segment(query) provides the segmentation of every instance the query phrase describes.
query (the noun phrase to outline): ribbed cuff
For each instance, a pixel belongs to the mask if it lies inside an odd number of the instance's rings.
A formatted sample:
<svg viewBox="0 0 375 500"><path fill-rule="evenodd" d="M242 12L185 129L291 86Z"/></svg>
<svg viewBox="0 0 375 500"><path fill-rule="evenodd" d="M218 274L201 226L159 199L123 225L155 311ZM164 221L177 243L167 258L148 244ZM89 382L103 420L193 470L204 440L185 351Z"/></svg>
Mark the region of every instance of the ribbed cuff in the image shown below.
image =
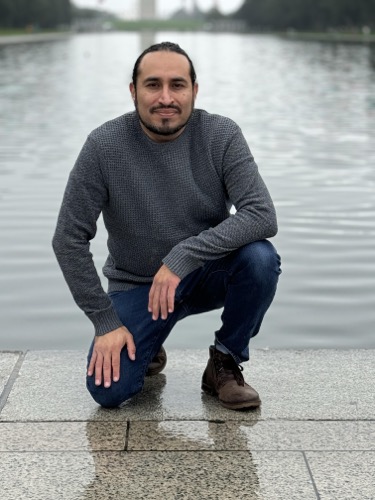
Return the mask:
<svg viewBox="0 0 375 500"><path fill-rule="evenodd" d="M111 331L123 326L123 325L114 309L111 305L108 309L87 315L92 322L95 328L95 336L101 336Z"/></svg>
<svg viewBox="0 0 375 500"><path fill-rule="evenodd" d="M176 247L174 247L169 253L162 261L169 269L182 279L195 270L202 266L202 263L192 258L188 255Z"/></svg>

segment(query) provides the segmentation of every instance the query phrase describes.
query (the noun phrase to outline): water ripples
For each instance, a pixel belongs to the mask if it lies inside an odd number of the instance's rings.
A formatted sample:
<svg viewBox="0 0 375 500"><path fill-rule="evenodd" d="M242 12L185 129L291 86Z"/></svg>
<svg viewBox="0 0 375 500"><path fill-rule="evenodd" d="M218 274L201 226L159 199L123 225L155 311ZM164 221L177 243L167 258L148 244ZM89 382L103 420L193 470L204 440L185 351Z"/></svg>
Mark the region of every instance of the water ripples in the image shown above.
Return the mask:
<svg viewBox="0 0 375 500"><path fill-rule="evenodd" d="M174 39L184 47L195 62L200 84L197 106L232 118L240 124L276 204L280 230L274 242L282 258L283 271L276 298L264 322L262 332L254 341L255 347L375 347L374 329L375 311L375 169L375 86L374 47L281 40L275 37L223 34L158 33L154 40ZM142 36L133 32L103 35L79 35L63 42L0 46L0 231L2 242L0 249L0 304L3 326L0 336L0 348L82 348L88 345L92 334L92 326L74 304L51 250L51 238L67 177L86 135L99 124L132 109L127 87L135 59L144 47ZM207 347L218 325L217 312L187 319L178 325L167 343L174 347ZM100 220L98 235L91 246L99 270L106 258L106 235Z"/></svg>

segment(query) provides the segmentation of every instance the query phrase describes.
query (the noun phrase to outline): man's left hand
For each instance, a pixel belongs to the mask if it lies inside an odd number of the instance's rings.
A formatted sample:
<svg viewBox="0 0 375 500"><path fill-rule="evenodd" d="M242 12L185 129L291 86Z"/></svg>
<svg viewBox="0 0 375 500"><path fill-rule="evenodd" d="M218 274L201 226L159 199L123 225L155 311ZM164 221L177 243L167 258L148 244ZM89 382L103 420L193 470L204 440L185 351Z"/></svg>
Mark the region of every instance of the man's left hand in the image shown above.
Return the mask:
<svg viewBox="0 0 375 500"><path fill-rule="evenodd" d="M149 297L148 309L152 316L153 320L157 320L160 314L163 320L167 319L168 314L174 312L174 307L175 291L181 280L177 275L170 270L164 263L155 276L150 290Z"/></svg>

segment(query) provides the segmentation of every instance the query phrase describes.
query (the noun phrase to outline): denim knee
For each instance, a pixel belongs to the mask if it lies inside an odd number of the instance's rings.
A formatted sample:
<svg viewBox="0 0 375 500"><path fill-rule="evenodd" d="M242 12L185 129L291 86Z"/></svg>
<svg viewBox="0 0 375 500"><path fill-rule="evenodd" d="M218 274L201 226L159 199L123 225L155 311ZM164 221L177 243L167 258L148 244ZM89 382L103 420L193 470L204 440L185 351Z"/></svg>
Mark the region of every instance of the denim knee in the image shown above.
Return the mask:
<svg viewBox="0 0 375 500"><path fill-rule="evenodd" d="M257 277L262 280L268 275L277 278L281 271L280 266L281 260L274 247L268 240L262 240L253 242L240 248L236 257L239 264L249 271L253 279Z"/></svg>
<svg viewBox="0 0 375 500"><path fill-rule="evenodd" d="M118 382L113 382L109 388L105 388L103 384L96 386L94 377L92 375L91 377L87 377L86 386L92 397L99 405L105 408L116 408L142 390L142 384L138 387L130 387L120 379Z"/></svg>

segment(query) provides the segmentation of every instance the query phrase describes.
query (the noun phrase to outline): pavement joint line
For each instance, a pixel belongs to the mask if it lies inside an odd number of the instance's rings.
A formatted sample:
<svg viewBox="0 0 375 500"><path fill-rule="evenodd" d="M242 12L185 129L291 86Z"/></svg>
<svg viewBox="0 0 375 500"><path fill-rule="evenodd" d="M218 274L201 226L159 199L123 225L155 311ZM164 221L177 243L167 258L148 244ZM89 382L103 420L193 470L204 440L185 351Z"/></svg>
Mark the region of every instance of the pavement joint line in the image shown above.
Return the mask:
<svg viewBox="0 0 375 500"><path fill-rule="evenodd" d="M163 453L174 452L181 453L185 452L190 453L194 453L198 452L203 453L213 452L228 453L234 453L245 452L251 454L273 454L277 453L288 454L303 454L307 452L310 453L340 453L340 452L349 454L354 453L371 453L375 450L334 450L332 449L322 450L280 449L242 449L244 448L236 449L208 449L204 448L190 449L174 449L146 449L140 450L134 449L126 450L125 453L140 453L144 452L157 453Z"/></svg>
<svg viewBox="0 0 375 500"><path fill-rule="evenodd" d="M84 423L91 424L101 424L105 425L112 424L116 424L121 425L126 423L126 421L116 420L62 420L57 420L0 420L0 425L4 423L13 424L40 424L38 423L45 424L49 423L52 424L57 424L61 423L68 424Z"/></svg>
<svg viewBox="0 0 375 500"><path fill-rule="evenodd" d="M167 449L161 450L157 449L145 450L123 450L119 449L111 450L91 450L93 449L72 450L66 449L68 450L45 450L41 451L37 450L6 450L0 451L0 456L5 453L38 453L42 454L47 453L53 453L58 454L69 453L80 454L85 453L96 454L105 453L128 454L163 453L161 454L176 453L187 453L191 454L196 453L203 453L207 454L218 453L239 454L238 453L250 455L255 452L259 453L260 452L269 454L270 453L278 452L283 453L304 454L303 450L260 450L232 449L228 450L224 449Z"/></svg>
<svg viewBox="0 0 375 500"><path fill-rule="evenodd" d="M230 419L222 421L199 419L166 419L134 420L111 420L107 419L99 420L73 420L67 419L39 420L0 420L0 425L3 423L13 424L20 423L28 424L45 423L82 423L111 424L124 424L127 422L134 424L170 422L178 422L183 423L187 422L192 423L201 422L221 424L245 424L252 425L254 422L254 428L256 424L293 422L302 423L312 422L321 423L328 423L332 422L343 423L353 422L358 423L364 422L369 423L375 422L375 419L371 418L347 419L286 419L281 418L277 419L266 419L254 421L250 420L232 420Z"/></svg>
<svg viewBox="0 0 375 500"><path fill-rule="evenodd" d="M264 450L245 450L241 449L237 450L217 449L196 449L192 450L182 449L162 449L164 450L156 449L134 450L110 449L102 449L94 450L90 449L74 450L69 449L59 450L58 449L44 450L33 449L31 450L6 450L0 451L0 457L5 454L80 454L88 453L92 455L104 453L125 454L123 455L152 453L153 454L158 453L162 454L185 453L189 454L200 453L219 453L236 454L240 453L245 454L259 453L259 451L266 453L274 453L274 451ZM291 453L296 453L303 454L304 452L300 450L290 452ZM289 449L288 451L280 450L275 450L285 453L289 453Z"/></svg>
<svg viewBox="0 0 375 500"><path fill-rule="evenodd" d="M17 361L6 383L3 391L0 395L0 415L6 403L10 393L17 378L22 365L26 355L28 351L21 352L17 351L19 354Z"/></svg>
<svg viewBox="0 0 375 500"><path fill-rule="evenodd" d="M268 454L272 453L303 454L306 463L307 459L304 454L307 453L374 453L375 450L309 450L271 449L145 449L141 450L133 449L128 450L120 449L99 449L95 450L89 449L57 449L43 450L34 449L30 450L0 450L0 456L4 454L15 453L29 454L32 453L44 454L49 453L59 454L72 453L77 454L88 453L92 454L107 453L126 454L159 453L209 453L250 454L257 453ZM311 471L309 465L306 464L309 470L309 474L313 480ZM320 496L318 496L318 500L320 500Z"/></svg>
<svg viewBox="0 0 375 500"><path fill-rule="evenodd" d="M127 450L129 451L121 450L91 450L88 449L84 450L14 450L0 451L0 458L4 455L15 454L30 455L34 454L43 455L64 455L62 454L79 455L89 454L92 456L104 454L108 454L128 456L138 454L138 455L147 454L156 454L156 453L165 455L169 454L180 453L192 454L197 453L201 454L224 453L237 455L240 452L247 455L251 454L251 452L246 450L177 450Z"/></svg>
<svg viewBox="0 0 375 500"><path fill-rule="evenodd" d="M307 458L305 450L301 452L302 453L305 463L306 466L311 479L312 483L317 499L318 500L322 499L321 498L313 476L311 468Z"/></svg>
<svg viewBox="0 0 375 500"><path fill-rule="evenodd" d="M128 419L127 424L125 439L125 444L124 451L128 451L129 438L130 430L130 422Z"/></svg>

